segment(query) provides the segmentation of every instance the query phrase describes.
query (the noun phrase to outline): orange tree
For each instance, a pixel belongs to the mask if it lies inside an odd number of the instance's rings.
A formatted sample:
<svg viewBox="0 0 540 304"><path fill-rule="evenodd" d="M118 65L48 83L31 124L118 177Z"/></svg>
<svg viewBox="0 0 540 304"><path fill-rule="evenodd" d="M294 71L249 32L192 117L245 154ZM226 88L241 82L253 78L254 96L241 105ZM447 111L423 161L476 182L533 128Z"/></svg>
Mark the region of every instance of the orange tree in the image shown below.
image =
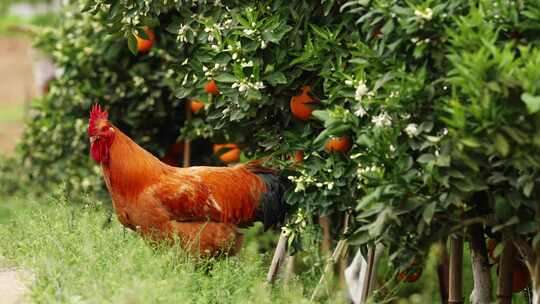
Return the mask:
<svg viewBox="0 0 540 304"><path fill-rule="evenodd" d="M408 265L414 257L422 256L434 242L472 222L481 224L481 229L498 238L523 240L520 244L531 252L537 235L538 167L540 83L538 40L540 8L535 1L523 1L516 4L503 1L331 1L176 1L84 0L65 7L65 21L60 28L46 31L40 43L65 70L45 100L40 104L21 147L28 163L41 168L35 178L49 176L98 181L88 161L84 130L85 114L93 102L102 102L136 139L149 146L159 141L160 133L170 129L172 138L212 137L217 142L234 142L243 148L243 159L271 156L270 163L284 170L293 185L286 197L293 208L288 229L293 236L300 236L305 223L317 215L353 213L348 240L357 245L382 242L389 248L390 258L397 265ZM190 121L181 125L183 105L191 99L206 104ZM350 137L352 149L346 143L337 151L324 150L330 137ZM138 52L137 41L151 39L144 29L151 29L156 37L149 51ZM294 104L302 114L296 118L289 108ZM304 152L299 162L297 151Z"/></svg>

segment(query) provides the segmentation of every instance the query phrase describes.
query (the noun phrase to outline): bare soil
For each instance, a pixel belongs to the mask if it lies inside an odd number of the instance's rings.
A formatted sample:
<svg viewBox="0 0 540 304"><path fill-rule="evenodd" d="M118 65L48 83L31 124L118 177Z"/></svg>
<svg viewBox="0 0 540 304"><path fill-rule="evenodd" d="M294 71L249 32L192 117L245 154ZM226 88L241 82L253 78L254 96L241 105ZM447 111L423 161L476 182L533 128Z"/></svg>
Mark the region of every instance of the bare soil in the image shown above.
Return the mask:
<svg viewBox="0 0 540 304"><path fill-rule="evenodd" d="M19 37L0 37L0 153L8 154L13 152L16 143L23 131L23 117L22 113L26 103L34 96L34 82L32 66L31 43L26 39Z"/></svg>
<svg viewBox="0 0 540 304"><path fill-rule="evenodd" d="M24 294L26 293L27 289L23 281L26 274L22 271L10 270L4 270L0 272L0 303L5 304L15 304L24 303Z"/></svg>

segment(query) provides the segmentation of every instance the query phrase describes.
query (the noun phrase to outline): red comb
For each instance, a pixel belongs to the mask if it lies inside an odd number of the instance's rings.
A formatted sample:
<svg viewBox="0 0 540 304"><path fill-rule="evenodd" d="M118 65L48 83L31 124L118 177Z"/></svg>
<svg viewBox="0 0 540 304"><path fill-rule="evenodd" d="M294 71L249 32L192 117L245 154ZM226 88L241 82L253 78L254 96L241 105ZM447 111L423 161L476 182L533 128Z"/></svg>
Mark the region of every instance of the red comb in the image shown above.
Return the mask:
<svg viewBox="0 0 540 304"><path fill-rule="evenodd" d="M103 119L107 120L108 118L108 112L101 109L100 105L96 103L92 108L90 114L89 124L88 128L88 132L89 136L92 133L96 126L96 122L99 120Z"/></svg>

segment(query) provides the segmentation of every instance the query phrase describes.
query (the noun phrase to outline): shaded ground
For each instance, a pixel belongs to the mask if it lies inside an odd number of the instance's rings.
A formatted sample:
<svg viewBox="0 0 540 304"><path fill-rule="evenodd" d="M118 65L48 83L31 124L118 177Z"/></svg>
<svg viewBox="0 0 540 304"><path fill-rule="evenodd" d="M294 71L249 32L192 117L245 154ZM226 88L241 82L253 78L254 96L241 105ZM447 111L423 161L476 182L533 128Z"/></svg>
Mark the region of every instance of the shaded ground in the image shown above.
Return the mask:
<svg viewBox="0 0 540 304"><path fill-rule="evenodd" d="M31 42L19 37L0 37L0 153L10 153L14 150L15 145L23 130L23 123L25 103L33 97L34 83L32 71L32 60L30 50Z"/></svg>

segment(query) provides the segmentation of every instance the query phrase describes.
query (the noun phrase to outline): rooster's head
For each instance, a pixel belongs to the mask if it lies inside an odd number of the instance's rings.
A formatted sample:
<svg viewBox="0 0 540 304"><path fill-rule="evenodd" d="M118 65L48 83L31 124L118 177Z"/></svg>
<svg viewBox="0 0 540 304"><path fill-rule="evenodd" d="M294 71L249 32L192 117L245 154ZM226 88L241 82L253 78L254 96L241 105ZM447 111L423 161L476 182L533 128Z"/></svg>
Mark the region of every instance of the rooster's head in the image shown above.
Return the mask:
<svg viewBox="0 0 540 304"><path fill-rule="evenodd" d="M90 153L92 157L97 163L109 163L109 151L113 141L115 130L112 124L108 120L108 113L102 110L99 104L95 104L91 109L88 130L88 134L90 142Z"/></svg>

